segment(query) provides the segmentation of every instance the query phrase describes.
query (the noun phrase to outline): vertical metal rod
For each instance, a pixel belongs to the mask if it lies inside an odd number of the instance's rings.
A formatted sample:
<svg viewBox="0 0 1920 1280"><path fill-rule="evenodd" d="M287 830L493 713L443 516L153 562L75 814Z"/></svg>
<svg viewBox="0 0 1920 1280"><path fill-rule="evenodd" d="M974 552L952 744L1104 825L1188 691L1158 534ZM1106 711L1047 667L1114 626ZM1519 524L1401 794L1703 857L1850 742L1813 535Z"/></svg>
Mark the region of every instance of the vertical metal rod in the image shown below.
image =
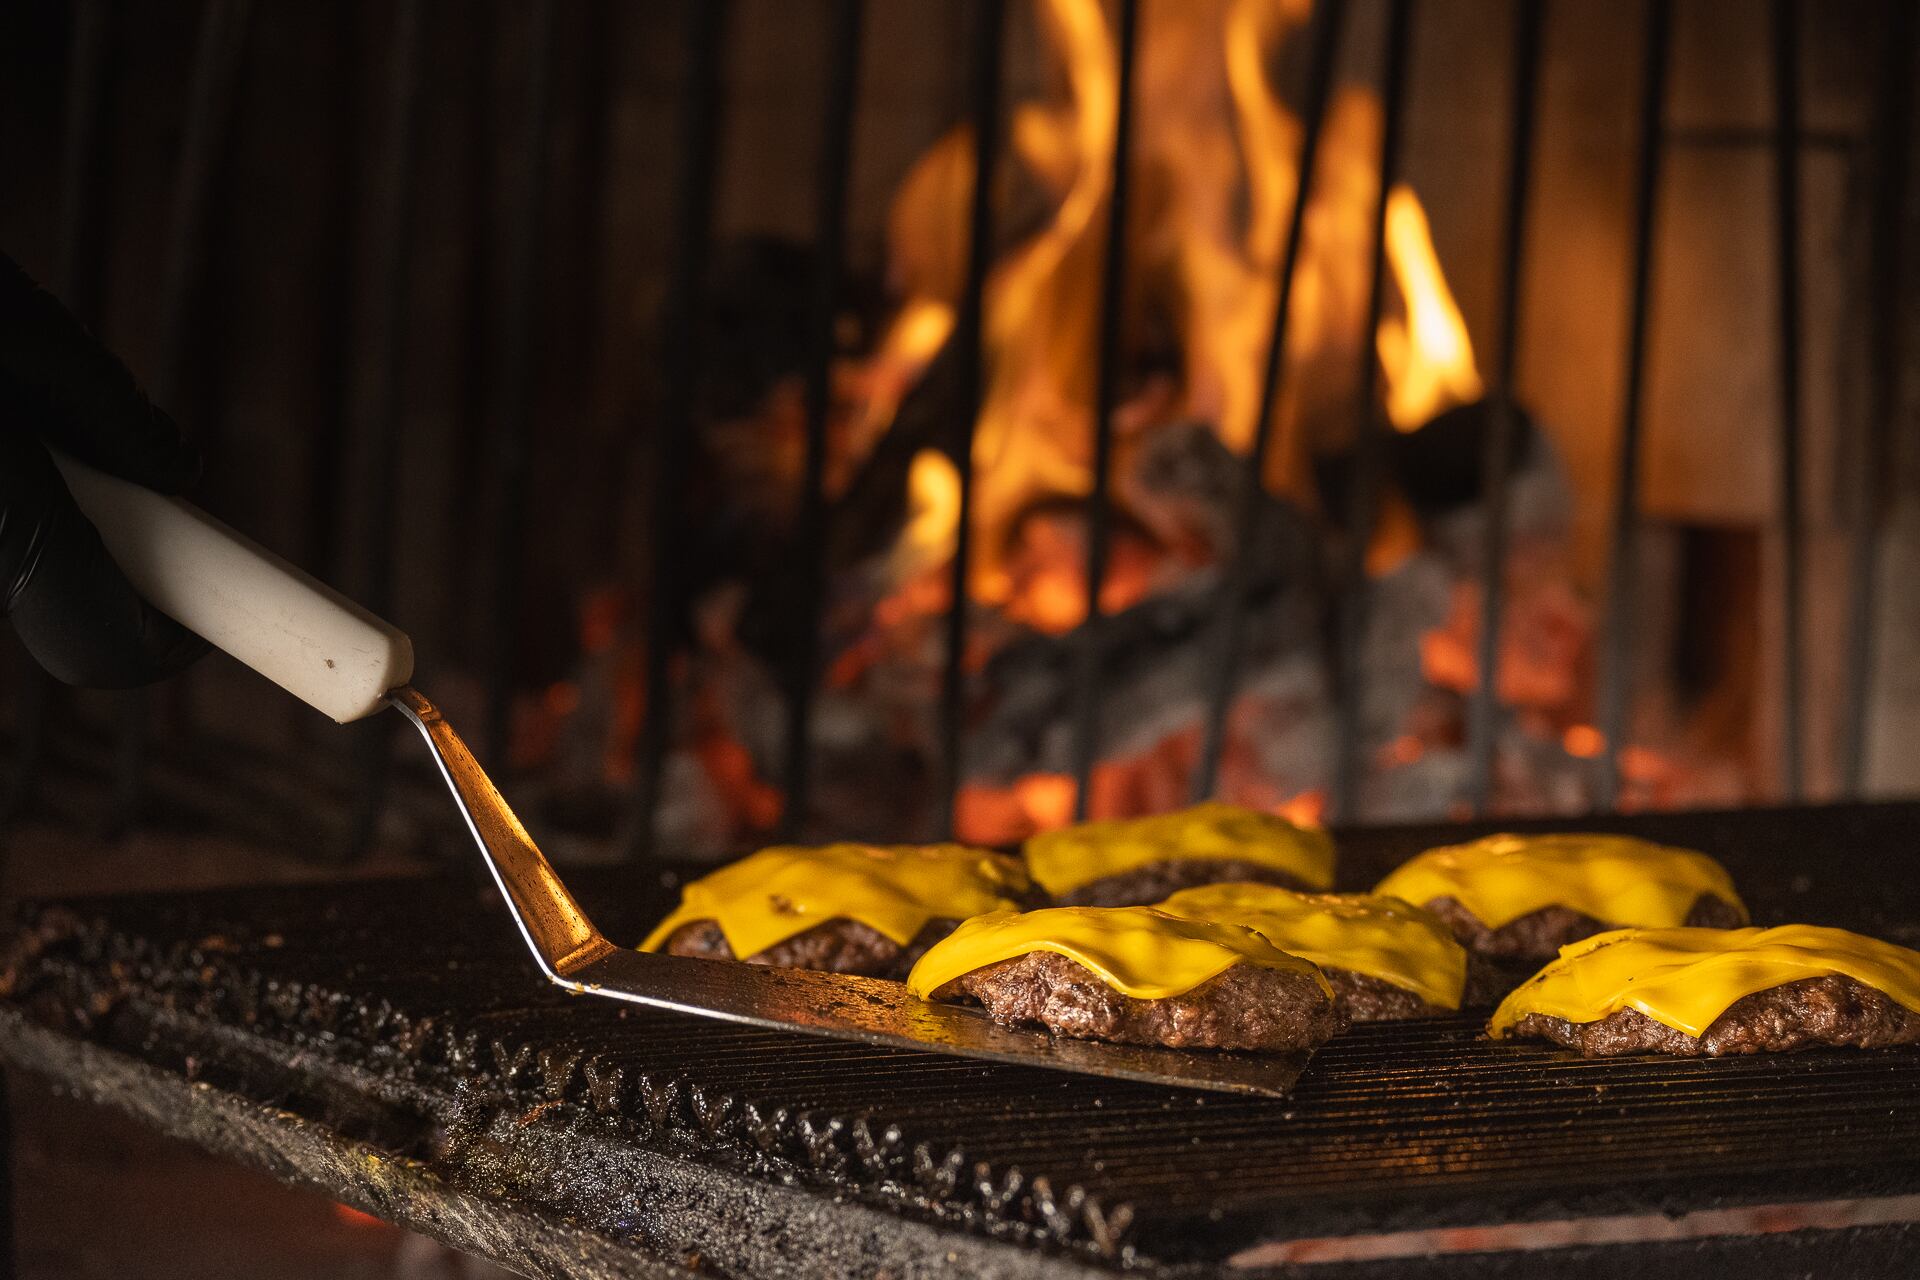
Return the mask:
<svg viewBox="0 0 1920 1280"><path fill-rule="evenodd" d="M189 318L204 266L208 199L230 131L251 14L250 0L208 0L201 16L180 153L177 164L159 300L157 352L150 387L156 404L176 408L190 349ZM150 697L142 690L121 695L118 708L118 738L113 769L113 793L104 824L110 834L124 833L136 820L143 800L150 735Z"/></svg>
<svg viewBox="0 0 1920 1280"><path fill-rule="evenodd" d="M8 1073L0 1072L0 1280L14 1280L18 1273L15 1179L15 1163L16 1153L11 1095L12 1081Z"/></svg>
<svg viewBox="0 0 1920 1280"><path fill-rule="evenodd" d="M387 613L392 601L400 421L400 390L410 279L409 235L412 222L419 111L424 0L404 0L395 10L386 93L386 130L379 162L371 243L371 276L377 296L359 358L364 361L368 415L359 432L365 444L355 488L367 517L360 578L364 601L376 612ZM355 726L356 770L354 808L339 856L342 861L355 861L371 847L385 803L392 741L387 717L379 716Z"/></svg>
<svg viewBox="0 0 1920 1280"><path fill-rule="evenodd" d="M684 9L688 26L689 72L679 133L673 237L674 255L663 329L663 400L653 436L653 539L645 669L645 704L634 791L621 844L628 859L651 855L660 789L673 726L672 672L680 640L682 593L682 491L690 458L702 342L701 304L710 248L720 110L720 65L727 7L723 0L687 0Z"/></svg>
<svg viewBox="0 0 1920 1280"><path fill-rule="evenodd" d="M1255 429L1237 497L1234 515L1235 543L1222 586L1220 614L1201 759L1192 782L1192 797L1197 803L1216 794L1233 700L1238 688L1249 593L1259 553L1256 543L1266 473L1285 374L1285 343L1288 332L1294 279L1333 76L1333 65L1345 19L1345 0L1328 0L1315 8L1313 40L1305 94L1295 199L1278 257L1275 310L1266 351Z"/></svg>
<svg viewBox="0 0 1920 1280"><path fill-rule="evenodd" d="M1547 0L1515 0L1508 178L1504 216L1499 301L1500 338L1489 401L1492 416L1482 463L1485 522L1481 569L1482 600L1477 651L1478 680L1469 707L1468 729L1473 811L1485 815L1493 798L1498 722L1499 635L1503 614L1511 458L1520 427L1514 387L1522 319L1520 297L1526 245L1526 218L1533 158L1539 65Z"/></svg>
<svg viewBox="0 0 1920 1280"><path fill-rule="evenodd" d="M109 82L114 14L109 0L81 0L74 8L74 29L69 53L60 185L61 222L53 289L72 313L91 325L97 320L102 282L100 240L104 226L100 198L105 179L106 157L104 117L111 91Z"/></svg>
<svg viewBox="0 0 1920 1280"><path fill-rule="evenodd" d="M1094 304L1099 306L1093 432L1092 482L1086 509L1086 616L1077 636L1073 727L1074 817L1083 821L1089 814L1092 768L1098 749L1101 670L1103 666L1105 630L1101 598L1110 553L1111 529L1110 493L1113 444L1113 416L1118 404L1125 281L1133 103L1132 89L1138 34L1139 0L1120 0L1117 36L1117 93L1107 235L1102 266L1102 285Z"/></svg>
<svg viewBox="0 0 1920 1280"><path fill-rule="evenodd" d="M68 61L60 183L60 228L52 290L72 312L90 324L97 320L100 277L101 192L105 177L104 116L107 102L113 14L107 0L83 0L76 5ZM0 796L0 824L17 815L27 805L44 750L57 695L55 680L30 660L23 660L16 712L14 759Z"/></svg>
<svg viewBox="0 0 1920 1280"><path fill-rule="evenodd" d="M784 802L780 828L784 838L798 838L809 810L811 725L825 579L827 433L832 397L832 372L837 349L835 331L844 266L848 195L863 32L864 0L835 0L832 16L828 96L823 119L807 376L805 391L806 435L794 570L800 589L788 689Z"/></svg>
<svg viewBox="0 0 1920 1280"><path fill-rule="evenodd" d="M1363 767L1363 691L1360 668L1370 603L1366 558L1377 511L1381 477L1386 461L1379 403L1380 366L1372 351L1382 312L1386 282L1385 220L1390 190L1397 171L1413 9L1412 0L1393 0L1389 12L1382 90L1383 128L1379 161L1379 193L1373 221L1370 297L1361 346L1365 353L1357 413L1354 469L1348 504L1348 548L1340 588L1342 592L1335 661L1337 709L1337 735L1332 811L1340 820L1353 821Z"/></svg>
<svg viewBox="0 0 1920 1280"><path fill-rule="evenodd" d="M1774 140L1775 171L1780 399L1777 445L1778 496L1781 524L1781 660L1782 794L1788 804L1801 801L1803 788L1802 715L1802 578L1803 548L1800 489L1801 390L1800 167L1801 124L1799 98L1798 9L1793 0L1773 0L1771 16L1774 90L1776 105Z"/></svg>
<svg viewBox="0 0 1920 1280"><path fill-rule="evenodd" d="M1602 640L1603 663L1599 722L1604 741L1597 765L1596 808L1605 813L1618 806L1620 750L1626 729L1632 658L1632 622L1636 605L1639 484L1644 385L1650 306L1650 291L1672 15L1670 0L1649 0L1646 18L1635 187L1628 351L1610 536L1611 559Z"/></svg>
<svg viewBox="0 0 1920 1280"><path fill-rule="evenodd" d="M964 292L954 334L961 399L954 422L950 450L960 478L959 502L939 709L941 751L936 795L938 828L943 835L953 835L959 789L965 772L962 757L968 593L972 540L973 440L984 392L984 292L993 250L993 191L999 148L999 116L1005 0L982 0L975 5L970 58L969 116L975 151L975 170L969 208L969 249Z"/></svg>
<svg viewBox="0 0 1920 1280"><path fill-rule="evenodd" d="M1871 234L1870 344L1869 393L1856 473L1852 482L1853 531L1849 553L1847 686L1843 725L1842 781L1847 795L1861 796L1866 780L1869 699L1877 650L1874 633L1881 532L1894 419L1900 411L1903 292L1903 242L1910 149L1915 12L1909 0L1888 0L1877 106L1875 184Z"/></svg>
<svg viewBox="0 0 1920 1280"><path fill-rule="evenodd" d="M537 0L528 7L525 97L516 146L515 170L506 213L506 251L500 299L501 339L498 390L499 411L489 451L495 500L489 551L492 573L488 663L485 675L486 708L482 739L483 756L499 768L506 766L521 606L525 527L532 479L527 470L534 423L535 376L534 343L540 328L540 267L554 77L555 11L553 0Z"/></svg>

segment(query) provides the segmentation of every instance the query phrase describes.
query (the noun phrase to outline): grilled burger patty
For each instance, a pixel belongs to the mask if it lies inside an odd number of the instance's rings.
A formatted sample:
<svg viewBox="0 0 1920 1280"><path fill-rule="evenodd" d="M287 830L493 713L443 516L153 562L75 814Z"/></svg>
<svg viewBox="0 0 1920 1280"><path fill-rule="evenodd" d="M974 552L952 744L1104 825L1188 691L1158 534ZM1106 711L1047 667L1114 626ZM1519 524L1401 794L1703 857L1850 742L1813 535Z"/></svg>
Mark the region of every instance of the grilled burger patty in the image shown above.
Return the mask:
<svg viewBox="0 0 1920 1280"><path fill-rule="evenodd" d="M749 963L901 980L927 948L952 931L958 922L952 919L933 919L904 947L864 923L846 918L834 918L744 958ZM698 958L730 960L736 958L717 922L709 919L688 922L669 936L664 949L668 954Z"/></svg>
<svg viewBox="0 0 1920 1280"><path fill-rule="evenodd" d="M1492 930L1457 899L1449 896L1432 899L1422 905L1447 923L1461 943L1473 954L1502 963L1542 964L1552 959L1564 945L1619 926L1564 906L1552 906L1531 912ZM1733 905L1712 894L1701 894L1694 902L1684 923L1689 926L1732 929L1744 923L1745 916ZM1515 974L1508 986L1525 977L1526 973Z"/></svg>
<svg viewBox="0 0 1920 1280"><path fill-rule="evenodd" d="M1460 1011L1430 1003L1414 992L1374 976L1323 964L1320 969L1334 990L1344 1019L1351 1023L1402 1020L1412 1018L1450 1016ZM1493 1006L1516 982L1483 958L1469 954L1461 1008Z"/></svg>
<svg viewBox="0 0 1920 1280"><path fill-rule="evenodd" d="M1134 998L1117 992L1081 964L1053 952L1035 951L968 972L935 992L935 999L966 997L981 1002L995 1021L1008 1025L1039 1024L1063 1036L1167 1047L1288 1051L1315 1047L1343 1029L1344 1021L1336 1004L1310 975L1266 968L1249 963L1235 964L1185 993L1153 999Z"/></svg>
<svg viewBox="0 0 1920 1280"><path fill-rule="evenodd" d="M1101 878L1057 896L1059 905L1100 907L1149 905L1163 901L1180 890L1207 884L1248 881L1304 891L1314 888L1287 872L1266 864L1232 859L1180 858L1155 861L1119 874Z"/></svg>
<svg viewBox="0 0 1920 1280"><path fill-rule="evenodd" d="M1594 1022L1578 1023L1542 1014L1528 1014L1513 1025L1513 1035L1547 1039L1592 1058L1647 1052L1694 1057L1789 1051L1812 1046L1845 1046L1872 1048L1920 1042L1920 1015L1880 991L1846 976L1832 975L1798 980L1749 995L1732 1004L1697 1037L1663 1024L1632 1008L1622 1009Z"/></svg>

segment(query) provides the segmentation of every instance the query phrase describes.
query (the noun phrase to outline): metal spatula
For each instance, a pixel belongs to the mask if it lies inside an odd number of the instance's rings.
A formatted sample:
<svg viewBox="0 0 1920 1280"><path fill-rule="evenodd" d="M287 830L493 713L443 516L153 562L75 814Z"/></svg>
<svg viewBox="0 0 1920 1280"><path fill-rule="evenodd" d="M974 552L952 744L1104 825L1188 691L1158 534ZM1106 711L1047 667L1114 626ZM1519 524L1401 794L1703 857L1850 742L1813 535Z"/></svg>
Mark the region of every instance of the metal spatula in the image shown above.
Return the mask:
<svg viewBox="0 0 1920 1280"><path fill-rule="evenodd" d="M614 945L595 928L457 734L425 697L411 687L412 647L407 635L197 509L59 457L68 486L129 578L156 606L221 649L341 724L395 706L417 726L431 749L529 950L547 979L570 990L691 1014L812 1035L1042 1068L1208 1090L1283 1095L1292 1087L1308 1055L1262 1055L1142 1048L1063 1039L999 1026L977 1012L918 1000L900 984L871 979L644 953Z"/></svg>

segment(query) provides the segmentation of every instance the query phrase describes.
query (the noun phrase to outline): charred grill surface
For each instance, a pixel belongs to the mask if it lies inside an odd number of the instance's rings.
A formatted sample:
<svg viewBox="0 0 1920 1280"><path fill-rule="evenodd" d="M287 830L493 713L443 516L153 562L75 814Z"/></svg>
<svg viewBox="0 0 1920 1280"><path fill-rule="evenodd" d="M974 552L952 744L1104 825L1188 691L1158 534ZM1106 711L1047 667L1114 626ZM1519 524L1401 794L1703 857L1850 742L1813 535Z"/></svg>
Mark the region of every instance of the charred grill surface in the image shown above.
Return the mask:
<svg viewBox="0 0 1920 1280"><path fill-rule="evenodd" d="M452 882L89 900L30 909L12 943L0 988L0 1054L86 1088L107 1060L136 1077L260 1107L255 1128L228 1124L218 1142L238 1156L280 1127L317 1129L398 1159L338 1175L304 1172L269 1150L249 1158L379 1210L406 1214L372 1185L402 1168L520 1222L557 1223L657 1258L672 1242L648 1215L668 1196L663 1168L704 1179L707 1215L778 1192L811 1203L812 1238L857 1238L861 1268L905 1267L959 1247L983 1275L1129 1261L1147 1270L1218 1264L1261 1242L1534 1218L1685 1212L1728 1205L1920 1194L1920 1047L1699 1060L1647 1057L1587 1060L1541 1043L1489 1044L1473 1016L1357 1026L1323 1048L1286 1102L1199 1094L789 1036L570 996L539 985L497 903ZM1609 827L1704 849L1726 860L1759 921L1805 920L1920 942L1920 886L1908 870L1920 805L1622 820ZM672 888L581 878L581 895L613 937L635 939L672 904ZM1408 829L1347 840L1341 884L1360 888L1443 833ZM138 1111L130 1085L103 1099Z"/></svg>

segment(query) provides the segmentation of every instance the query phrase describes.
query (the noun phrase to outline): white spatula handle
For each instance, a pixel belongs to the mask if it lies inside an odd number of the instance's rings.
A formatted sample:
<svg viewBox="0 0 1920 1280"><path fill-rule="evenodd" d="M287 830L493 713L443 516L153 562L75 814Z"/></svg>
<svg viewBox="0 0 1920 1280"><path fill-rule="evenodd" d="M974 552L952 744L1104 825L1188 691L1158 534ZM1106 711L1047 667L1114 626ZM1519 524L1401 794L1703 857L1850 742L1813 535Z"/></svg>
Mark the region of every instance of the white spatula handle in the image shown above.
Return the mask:
<svg viewBox="0 0 1920 1280"><path fill-rule="evenodd" d="M413 659L410 639L395 627L184 501L155 493L56 453L56 460L78 505L98 528L106 546L134 586L161 611L313 707L343 724L383 709L387 693L411 679Z"/></svg>

